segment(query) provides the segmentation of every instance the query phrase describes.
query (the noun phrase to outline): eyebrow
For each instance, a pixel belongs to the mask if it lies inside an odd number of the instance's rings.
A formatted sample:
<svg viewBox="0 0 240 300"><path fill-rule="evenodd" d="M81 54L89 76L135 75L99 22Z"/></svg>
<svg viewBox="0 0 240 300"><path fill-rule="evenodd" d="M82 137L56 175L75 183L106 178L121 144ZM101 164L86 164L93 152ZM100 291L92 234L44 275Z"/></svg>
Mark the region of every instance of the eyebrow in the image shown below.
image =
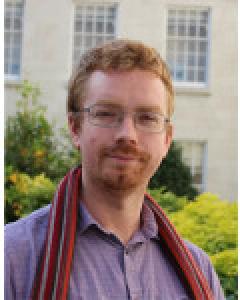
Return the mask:
<svg viewBox="0 0 240 300"><path fill-rule="evenodd" d="M141 105L137 107L136 106L136 111L148 111L155 112L159 113L164 114L164 113L161 107L160 106L152 105L154 106ZM105 100L100 100L96 101L95 105L110 105L110 106L119 108L123 109L123 106L120 104L114 103L113 101L104 99Z"/></svg>

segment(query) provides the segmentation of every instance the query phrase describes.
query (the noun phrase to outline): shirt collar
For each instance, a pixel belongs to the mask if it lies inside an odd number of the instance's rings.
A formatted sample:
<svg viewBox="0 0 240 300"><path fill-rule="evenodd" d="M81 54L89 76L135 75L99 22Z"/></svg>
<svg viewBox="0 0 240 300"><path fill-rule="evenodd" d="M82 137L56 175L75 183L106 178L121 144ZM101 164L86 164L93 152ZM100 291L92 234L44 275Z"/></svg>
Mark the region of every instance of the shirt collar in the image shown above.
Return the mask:
<svg viewBox="0 0 240 300"><path fill-rule="evenodd" d="M155 219L154 214L151 210L147 205L148 204L143 203L141 214L141 226L140 230L136 233L137 236L142 235L147 239L156 238L158 237L158 231L157 224ZM89 212L85 205L82 201L79 201L79 223L78 227L79 229L79 233L82 234L90 227L94 226L98 228L101 232L108 233L93 217Z"/></svg>

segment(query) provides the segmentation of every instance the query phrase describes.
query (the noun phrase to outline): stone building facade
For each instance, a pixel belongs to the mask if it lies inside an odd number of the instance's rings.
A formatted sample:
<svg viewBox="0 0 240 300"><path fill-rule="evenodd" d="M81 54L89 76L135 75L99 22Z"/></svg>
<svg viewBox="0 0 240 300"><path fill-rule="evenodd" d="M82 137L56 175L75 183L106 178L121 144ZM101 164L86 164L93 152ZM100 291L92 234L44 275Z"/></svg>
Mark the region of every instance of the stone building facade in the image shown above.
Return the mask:
<svg viewBox="0 0 240 300"><path fill-rule="evenodd" d="M169 65L175 83L175 114L173 120L175 127L175 140L182 144L184 160L191 168L196 186L202 191L208 191L230 200L237 200L237 0L130 0L94 0L53 0L49 1L25 0L5 0L5 115L15 114L17 94L15 89L24 78L38 84L41 89L41 102L48 107L48 118L56 120L59 126L66 126L66 118L65 107L68 79L79 57L86 49L102 42L116 38L127 38L142 41L156 48Z"/></svg>

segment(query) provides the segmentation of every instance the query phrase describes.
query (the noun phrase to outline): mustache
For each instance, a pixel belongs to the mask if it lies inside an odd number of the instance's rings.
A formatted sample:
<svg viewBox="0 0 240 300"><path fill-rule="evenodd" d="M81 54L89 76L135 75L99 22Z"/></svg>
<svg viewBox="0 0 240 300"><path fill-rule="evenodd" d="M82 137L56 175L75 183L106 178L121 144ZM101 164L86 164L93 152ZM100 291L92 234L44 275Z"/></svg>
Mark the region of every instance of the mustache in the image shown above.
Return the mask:
<svg viewBox="0 0 240 300"><path fill-rule="evenodd" d="M141 161L147 161L151 158L150 157L149 153L146 152L139 149L135 146L131 144L127 143L121 143L111 146L107 146L102 148L101 151L101 157L116 155L129 155L133 156Z"/></svg>

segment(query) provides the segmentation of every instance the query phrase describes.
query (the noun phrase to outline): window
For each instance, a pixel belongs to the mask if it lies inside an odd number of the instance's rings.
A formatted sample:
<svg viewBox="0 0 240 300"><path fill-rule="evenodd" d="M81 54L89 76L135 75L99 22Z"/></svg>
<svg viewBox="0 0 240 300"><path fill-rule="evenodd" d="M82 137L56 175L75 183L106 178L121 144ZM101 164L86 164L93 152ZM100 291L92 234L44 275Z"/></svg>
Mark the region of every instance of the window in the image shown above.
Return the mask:
<svg viewBox="0 0 240 300"><path fill-rule="evenodd" d="M206 143L202 142L194 141L177 141L177 144L181 146L182 150L182 155L184 163L189 166L193 177L193 185L202 193L205 189L205 180L206 176L205 172L206 166Z"/></svg>
<svg viewBox="0 0 240 300"><path fill-rule="evenodd" d="M21 70L21 59L22 45L23 23L23 1L5 1L4 24L4 71L5 77L10 78L19 78Z"/></svg>
<svg viewBox="0 0 240 300"><path fill-rule="evenodd" d="M74 67L78 62L81 55L88 49L105 42L115 39L116 35L116 17L117 9L116 5L112 4L103 4L95 5L80 5L76 6L75 12L74 25L74 44L73 63Z"/></svg>
<svg viewBox="0 0 240 300"><path fill-rule="evenodd" d="M209 44L209 9L168 9L167 30L167 61L172 75L176 85L199 86L206 86L208 79L208 66Z"/></svg>

